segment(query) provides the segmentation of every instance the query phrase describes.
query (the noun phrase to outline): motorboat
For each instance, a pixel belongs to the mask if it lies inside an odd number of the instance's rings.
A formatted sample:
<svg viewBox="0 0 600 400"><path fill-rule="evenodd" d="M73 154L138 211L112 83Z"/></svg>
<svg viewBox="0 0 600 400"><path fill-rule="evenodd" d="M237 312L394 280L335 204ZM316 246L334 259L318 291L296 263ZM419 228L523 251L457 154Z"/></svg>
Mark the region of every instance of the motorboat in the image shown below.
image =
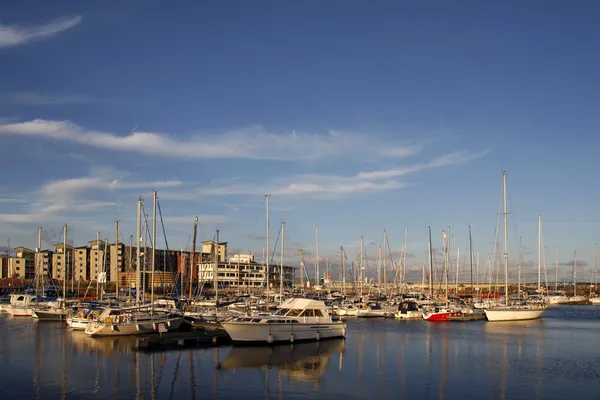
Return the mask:
<svg viewBox="0 0 600 400"><path fill-rule="evenodd" d="M567 297L565 293L561 291L555 291L557 292L552 292L545 296L544 299L548 305L552 305L565 304L569 302L569 297Z"/></svg>
<svg viewBox="0 0 600 400"><path fill-rule="evenodd" d="M235 318L221 324L234 342L265 342L269 343L280 342L306 341L346 337L346 323L341 321L333 321L323 301L301 298L291 298L280 304L278 308L271 314L263 316L247 316Z"/></svg>
<svg viewBox="0 0 600 400"><path fill-rule="evenodd" d="M9 304L3 306L3 311L15 317L19 316L19 317L23 316L28 317L32 316L33 312L33 307L38 304L37 295L27 294L11 294Z"/></svg>
<svg viewBox="0 0 600 400"><path fill-rule="evenodd" d="M356 316L358 318L382 318L392 316L394 315L395 311L393 308L386 308L382 307L378 302L371 302L366 304L362 308L357 311Z"/></svg>
<svg viewBox="0 0 600 400"><path fill-rule="evenodd" d="M394 316L398 319L418 319L422 318L423 314L422 310L416 302L412 300L405 300L398 305L398 309Z"/></svg>

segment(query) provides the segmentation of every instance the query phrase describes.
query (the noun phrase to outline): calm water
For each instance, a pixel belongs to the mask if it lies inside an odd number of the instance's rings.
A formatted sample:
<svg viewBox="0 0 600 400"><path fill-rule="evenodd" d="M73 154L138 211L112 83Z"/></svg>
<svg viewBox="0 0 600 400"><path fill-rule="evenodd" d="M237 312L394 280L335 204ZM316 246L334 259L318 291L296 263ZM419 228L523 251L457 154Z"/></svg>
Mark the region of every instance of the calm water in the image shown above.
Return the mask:
<svg viewBox="0 0 600 400"><path fill-rule="evenodd" d="M541 320L519 323L456 322L450 323L428 323L423 321L367 320L349 320L347 340L268 347L241 347L197 348L149 353L133 350L131 338L93 339L80 332L71 332L60 324L0 316L0 388L2 398L41 399L175 399L296 399L315 398L370 399L555 399L597 398L600 388L600 306L565 306L548 310Z"/></svg>

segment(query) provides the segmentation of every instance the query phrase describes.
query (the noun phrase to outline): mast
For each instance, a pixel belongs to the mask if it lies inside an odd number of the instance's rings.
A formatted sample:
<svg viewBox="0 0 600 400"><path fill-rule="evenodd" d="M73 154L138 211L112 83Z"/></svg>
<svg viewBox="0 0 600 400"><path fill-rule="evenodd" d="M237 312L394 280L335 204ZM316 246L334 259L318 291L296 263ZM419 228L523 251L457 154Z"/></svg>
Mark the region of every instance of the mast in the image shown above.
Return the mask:
<svg viewBox="0 0 600 400"><path fill-rule="evenodd" d="M152 252L151 269L152 267L151 274L151 311L153 311L154 297L155 272L156 262L156 252L157 228L156 224L157 212L157 191L153 189L153 210L152 243Z"/></svg>
<svg viewBox="0 0 600 400"><path fill-rule="evenodd" d="M540 283L541 275L541 217L538 213L538 255L537 253L538 261L538 292L542 291L541 290L541 281Z"/></svg>
<svg viewBox="0 0 600 400"><path fill-rule="evenodd" d="M574 290L573 297L577 296L576 295L577 283L576 278L577 280L576 274L577 262L576 255L577 251L576 246L574 251L573 266L573 282Z"/></svg>
<svg viewBox="0 0 600 400"><path fill-rule="evenodd" d="M319 247L318 226L318 225L319 224L315 225L315 230L316 250L316 256L315 273L315 277L316 281L315 282L315 286L321 285L320 284L320 268Z"/></svg>
<svg viewBox="0 0 600 400"><path fill-rule="evenodd" d="M342 289L342 295L345 295L345 286L346 280L344 256L344 253L343 246L340 246L340 263L341 273Z"/></svg>
<svg viewBox="0 0 600 400"><path fill-rule="evenodd" d="M129 262L128 271L127 275L128 277L127 281L129 286L128 289L128 301L131 302L131 275L133 263L132 257L133 255L133 235L130 235L129 242Z"/></svg>
<svg viewBox="0 0 600 400"><path fill-rule="evenodd" d="M446 306L449 306L448 285L448 256L447 251L448 253L447 238L447 234L445 230L442 231L443 235L443 240L444 262L444 277L445 281L446 301Z"/></svg>
<svg viewBox="0 0 600 400"><path fill-rule="evenodd" d="M559 253L559 249L557 246L556 250L555 269L555 291L558 291L558 263Z"/></svg>
<svg viewBox="0 0 600 400"><path fill-rule="evenodd" d="M473 255L472 242L471 225L469 225L469 247L470 261L470 265L471 285L471 293L472 295L474 290L473 281Z"/></svg>
<svg viewBox="0 0 600 400"><path fill-rule="evenodd" d="M63 270L64 271L63 276L63 301L66 301L66 275L67 271L66 258L67 235L67 224L64 225L63 252L63 256L65 263Z"/></svg>
<svg viewBox="0 0 600 400"><path fill-rule="evenodd" d="M596 281L597 277L596 273L597 259L597 246L595 242L594 245L594 255L593 266L592 286L594 290L594 293L596 290Z"/></svg>
<svg viewBox="0 0 600 400"><path fill-rule="evenodd" d="M504 229L504 253L505 275L505 302L507 306L509 301L508 290L508 232L507 225L508 227L507 212L507 180L506 171L503 171L503 199Z"/></svg>
<svg viewBox="0 0 600 400"><path fill-rule="evenodd" d="M136 240L136 247L137 251L136 264L136 303L139 307L140 302L140 298L141 276L140 272L141 270L141 264L140 266L141 260L140 246L141 234L141 211L142 201L141 196L138 200L137 211L137 226L136 233L137 231Z"/></svg>
<svg viewBox="0 0 600 400"><path fill-rule="evenodd" d="M433 266L433 257L432 252L433 254L432 244L431 227L429 226L429 275L429 280L430 298L434 297L433 296L433 270L432 272Z"/></svg>
<svg viewBox="0 0 600 400"><path fill-rule="evenodd" d="M265 194L266 208L266 249L265 253L266 257L266 282L267 292L268 294L270 288L269 275L269 220L269 194Z"/></svg>
<svg viewBox="0 0 600 400"><path fill-rule="evenodd" d="M303 250L301 249L299 250L300 256L300 283L303 291L304 293L304 263Z"/></svg>
<svg viewBox="0 0 600 400"><path fill-rule="evenodd" d="M521 292L521 273L523 261L523 252L522 237L520 237L519 240L519 260L518 279L518 294L522 293Z"/></svg>
<svg viewBox="0 0 600 400"><path fill-rule="evenodd" d="M362 296L363 292L363 283L364 255L364 238L362 235L360 238L360 261L359 268L360 266L359 280L360 286L359 284L360 292L360 296Z"/></svg>
<svg viewBox="0 0 600 400"><path fill-rule="evenodd" d="M42 276L43 269L41 259L41 249L42 231L42 227L38 227L38 245L36 249L36 258L35 262L36 264L35 283L35 287L36 297L39 297L39 288Z"/></svg>
<svg viewBox="0 0 600 400"><path fill-rule="evenodd" d="M384 242L383 245L383 284L384 294L387 298L387 259L386 252L387 234L385 229L384 228L383 234L383 238Z"/></svg>
<svg viewBox="0 0 600 400"><path fill-rule="evenodd" d="M119 275L120 269L118 253L119 247L119 222L117 219L115 222L115 249L116 255L115 253L116 267L116 297L118 301L119 295L119 279L120 279Z"/></svg>
<svg viewBox="0 0 600 400"><path fill-rule="evenodd" d="M281 238L282 236L281 246L280 279L280 302L284 301L283 300L284 275L284 255L285 233L285 223L283 220L281 223Z"/></svg>
<svg viewBox="0 0 600 400"><path fill-rule="evenodd" d="M404 293L405 287L406 278L407 270L407 242L408 230L408 226L405 227L404 244L403 259L402 266L403 264L402 271L402 278L401 276L402 284L402 293Z"/></svg>
<svg viewBox="0 0 600 400"><path fill-rule="evenodd" d="M216 233L215 258L214 270L213 273L214 280L215 300L215 306L218 307L218 281L219 259L219 231L217 228Z"/></svg>
<svg viewBox="0 0 600 400"><path fill-rule="evenodd" d="M191 301L193 294L193 288L192 290L194 275L195 267L196 244L198 219L197 215L194 219L193 232L192 252L191 256L190 267L190 276L189 295L188 299ZM182 296L183 294L183 283L182 284ZM183 276L181 281L183 282ZM183 274L183 267L182 272Z"/></svg>

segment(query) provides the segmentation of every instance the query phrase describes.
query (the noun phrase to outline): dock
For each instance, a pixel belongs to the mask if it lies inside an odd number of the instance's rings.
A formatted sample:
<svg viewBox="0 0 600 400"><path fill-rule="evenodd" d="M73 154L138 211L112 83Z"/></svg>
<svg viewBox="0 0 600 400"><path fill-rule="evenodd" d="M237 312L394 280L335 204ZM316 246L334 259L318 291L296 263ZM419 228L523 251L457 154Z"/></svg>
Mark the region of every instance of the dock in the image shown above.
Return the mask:
<svg viewBox="0 0 600 400"><path fill-rule="evenodd" d="M137 349L143 350L150 349L160 349L176 347L212 346L230 343L231 341L229 336L224 330L218 329L213 330L198 329L185 332L176 332L154 333L142 335L136 337L137 345Z"/></svg>

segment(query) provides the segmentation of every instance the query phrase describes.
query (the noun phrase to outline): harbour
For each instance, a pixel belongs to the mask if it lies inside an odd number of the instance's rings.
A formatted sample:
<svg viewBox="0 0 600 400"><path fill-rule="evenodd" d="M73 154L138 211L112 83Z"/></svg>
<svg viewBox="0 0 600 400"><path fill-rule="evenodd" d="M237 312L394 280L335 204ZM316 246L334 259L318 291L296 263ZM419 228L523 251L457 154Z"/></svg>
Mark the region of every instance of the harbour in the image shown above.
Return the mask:
<svg viewBox="0 0 600 400"><path fill-rule="evenodd" d="M405 321L390 319L349 319L347 339L265 346L241 346L224 343L186 347L138 350L134 337L96 338L66 328L61 324L0 315L0 386L9 398L62 398L66 399L167 398L325 398L336 395L351 399L419 398L423 399L466 398L555 399L590 396L600 391L600 355L592 350L600 324L600 309L592 306L560 306L551 308L539 320L497 323L478 321L467 323L429 323L423 320Z"/></svg>

